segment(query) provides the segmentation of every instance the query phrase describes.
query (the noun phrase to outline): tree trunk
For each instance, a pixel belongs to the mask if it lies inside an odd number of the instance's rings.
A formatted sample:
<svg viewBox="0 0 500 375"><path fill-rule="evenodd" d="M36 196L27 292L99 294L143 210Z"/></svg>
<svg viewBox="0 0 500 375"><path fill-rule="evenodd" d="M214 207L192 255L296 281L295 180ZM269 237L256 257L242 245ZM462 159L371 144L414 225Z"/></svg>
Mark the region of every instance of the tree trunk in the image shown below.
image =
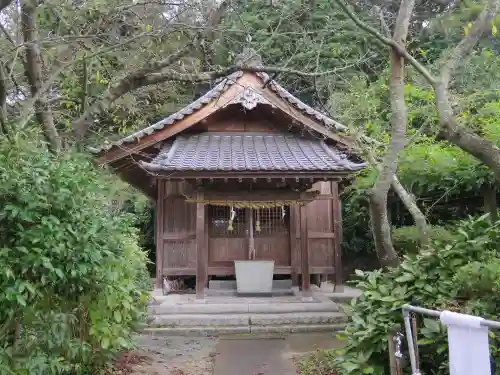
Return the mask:
<svg viewBox="0 0 500 375"><path fill-rule="evenodd" d="M418 206L413 198L406 190L395 175L393 177L392 186L394 190L401 200L408 211L409 211L413 218L416 226L419 231L420 237L420 246L425 247L429 242L429 235L430 235L426 218Z"/></svg>
<svg viewBox="0 0 500 375"><path fill-rule="evenodd" d="M8 137L10 133L8 127L7 118L8 120L7 111L7 75L4 66L2 62L0 62L0 133L2 133Z"/></svg>
<svg viewBox="0 0 500 375"><path fill-rule="evenodd" d="M391 119L391 137L388 149L381 166L381 170L373 187L370 202L371 223L377 255L382 266L387 267L395 266L400 263L392 243L387 210L387 197L392 181L397 169L398 156L406 144L407 110L404 95L404 59L393 47L390 54L391 66L389 83L392 114ZM403 0L399 10L394 31L393 40L404 47L410 20L414 5L414 0Z"/></svg>
<svg viewBox="0 0 500 375"><path fill-rule="evenodd" d="M436 103L441 129L441 135L446 139L466 152L472 155L492 169L497 180L500 181L500 149L493 143L473 133L459 124L449 100L449 83L454 72L463 59L470 55L482 36L490 27L495 15L500 7L500 0L489 0L483 10L470 28L469 32L451 52L442 67L438 78L434 76L424 65L420 63L397 41L384 36L372 27L360 20L342 0L334 0L353 21L358 27L371 35L379 41L396 51L408 61L427 81L435 89ZM400 10L406 6L405 2L401 2Z"/></svg>
<svg viewBox="0 0 500 375"><path fill-rule="evenodd" d="M440 83L435 88L436 103L440 124L440 135L450 142L459 147L464 151L470 154L488 166L493 172L497 181L500 181L500 150L494 143L483 138L469 131L458 123L450 103L447 85Z"/></svg>
<svg viewBox="0 0 500 375"><path fill-rule="evenodd" d="M490 28L495 15L500 7L500 0L489 0L481 13L472 25L468 33L453 50L449 57L443 65L440 72L440 78L433 83L436 99L436 105L440 122L441 135L446 139L468 153L472 155L490 167L494 173L497 180L500 181L500 150L495 143L489 141L469 131L460 125L453 111L449 98L449 85L453 74L460 63L464 59L469 55L477 44L484 33Z"/></svg>
<svg viewBox="0 0 500 375"><path fill-rule="evenodd" d="M32 96L36 96L42 88L43 84L42 62L38 42L36 19L36 2L33 0L26 0L22 6L22 14L21 19L23 36L26 47L26 74L30 87ZM42 94L34 103L35 112L37 120L42 127L44 135L52 152L58 152L61 147L61 139L55 126L52 113Z"/></svg>
<svg viewBox="0 0 500 375"><path fill-rule="evenodd" d="M498 212L496 195L496 191L493 187L489 186L487 186L483 188L484 202L484 211L490 215L490 220L493 224L494 223L498 220Z"/></svg>

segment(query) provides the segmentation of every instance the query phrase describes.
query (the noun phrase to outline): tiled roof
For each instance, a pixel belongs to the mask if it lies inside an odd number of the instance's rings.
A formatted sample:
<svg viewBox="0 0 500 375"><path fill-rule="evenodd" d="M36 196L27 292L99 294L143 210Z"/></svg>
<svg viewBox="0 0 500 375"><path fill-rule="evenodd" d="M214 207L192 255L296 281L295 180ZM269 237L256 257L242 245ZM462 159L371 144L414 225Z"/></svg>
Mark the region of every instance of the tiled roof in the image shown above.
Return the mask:
<svg viewBox="0 0 500 375"><path fill-rule="evenodd" d="M90 152L97 153L110 149L114 146L120 146L127 143L132 143L137 141L142 138L173 124L200 109L224 93L243 75L243 71L238 71L222 79L210 90L198 99L177 112L154 124L117 141L113 142L108 142L101 146L89 148ZM346 127L342 125L306 104L301 101L290 93L284 88L274 81L270 79L269 75L263 72L257 72L256 75L273 91L280 97L285 100L306 115L313 117L329 128L335 131L345 131Z"/></svg>
<svg viewBox="0 0 500 375"><path fill-rule="evenodd" d="M285 171L351 172L361 169L366 164L351 162L345 154L340 153L337 149L328 145L323 141L318 139L306 138L285 134L253 133L203 133L198 135L184 136L179 136L174 140L166 141L159 153L151 162L141 162L142 166L149 171Z"/></svg>

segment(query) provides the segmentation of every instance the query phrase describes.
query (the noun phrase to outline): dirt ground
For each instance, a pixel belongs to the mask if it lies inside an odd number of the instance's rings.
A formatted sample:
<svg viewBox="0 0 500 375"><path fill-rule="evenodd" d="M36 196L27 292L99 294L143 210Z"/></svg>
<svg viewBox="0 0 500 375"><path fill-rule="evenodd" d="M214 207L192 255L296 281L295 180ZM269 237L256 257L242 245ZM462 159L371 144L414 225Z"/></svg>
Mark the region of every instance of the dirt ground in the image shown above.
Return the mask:
<svg viewBox="0 0 500 375"><path fill-rule="evenodd" d="M139 346L138 350L131 353L122 362L129 361L130 365L120 366L128 369L114 375L207 375L211 375L213 372L215 354L214 350L217 343L217 338L201 337L192 338L188 337L153 337L146 335L142 335L137 338Z"/></svg>
<svg viewBox="0 0 500 375"><path fill-rule="evenodd" d="M298 362L316 350L335 347L342 345L329 333L319 333L295 334L285 336L255 336L235 335L221 338L201 337L154 337L147 335L138 336L139 349L125 354L118 361L113 375L251 375L278 375L298 374Z"/></svg>

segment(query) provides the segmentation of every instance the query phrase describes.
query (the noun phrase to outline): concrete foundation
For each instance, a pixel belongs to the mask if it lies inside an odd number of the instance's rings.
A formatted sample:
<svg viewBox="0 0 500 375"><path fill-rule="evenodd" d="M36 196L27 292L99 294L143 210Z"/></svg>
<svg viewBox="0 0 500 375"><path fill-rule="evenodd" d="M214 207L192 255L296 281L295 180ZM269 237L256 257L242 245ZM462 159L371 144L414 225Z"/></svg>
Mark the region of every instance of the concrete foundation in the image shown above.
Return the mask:
<svg viewBox="0 0 500 375"><path fill-rule="evenodd" d="M153 295L153 302L149 308L149 327L144 331L151 334L160 335L174 334L189 336L252 333L276 333L334 331L343 328L347 320L338 303L332 300L346 302L351 298L359 294L355 289L348 289L343 293L334 292L324 286L320 288L312 285L310 297L304 298L297 287L291 287L290 280L276 280L273 287L288 291L288 295L280 295L269 297L240 297L234 296L236 283L232 281L211 281L211 287L203 299L197 299L195 295L188 295L176 294L163 296L156 291Z"/></svg>

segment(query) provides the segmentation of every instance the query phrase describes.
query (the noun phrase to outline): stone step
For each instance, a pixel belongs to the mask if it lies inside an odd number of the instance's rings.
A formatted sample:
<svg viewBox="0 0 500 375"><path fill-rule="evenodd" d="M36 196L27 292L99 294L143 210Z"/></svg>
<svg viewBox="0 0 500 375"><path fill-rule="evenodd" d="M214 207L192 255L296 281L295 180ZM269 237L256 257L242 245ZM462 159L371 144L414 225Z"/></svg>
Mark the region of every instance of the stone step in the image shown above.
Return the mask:
<svg viewBox="0 0 500 375"><path fill-rule="evenodd" d="M225 289L206 289L205 294L206 296L219 297L235 297L240 296L236 289ZM289 296L293 295L293 290L290 288L276 288L274 286L269 296L277 297L282 296ZM264 296L268 294L266 293Z"/></svg>
<svg viewBox="0 0 500 375"><path fill-rule="evenodd" d="M338 312L305 312L301 313L286 313L276 314L272 313L262 314L189 314L167 315L152 315L148 323L150 327L194 327L199 326L203 327L208 326L216 327L253 326L299 325L334 324L344 323L347 320L345 314Z"/></svg>
<svg viewBox="0 0 500 375"><path fill-rule="evenodd" d="M217 290L236 290L237 286L236 280L210 280L209 283L208 289ZM292 289L292 281L289 279L285 280L273 280L272 289Z"/></svg>
<svg viewBox="0 0 500 375"><path fill-rule="evenodd" d="M145 328L142 332L155 336L212 336L235 335L247 335L276 334L298 333L315 332L336 332L344 329L345 324L341 323L335 324L314 324L280 325L256 326L245 325L237 326L206 326L172 327L150 328Z"/></svg>
<svg viewBox="0 0 500 375"><path fill-rule="evenodd" d="M172 304L153 305L149 307L149 314L154 315L192 314L220 314L271 313L280 314L278 313L321 312L339 312L339 306L334 303L307 303L298 302L294 303L277 303L273 304L265 303L200 303Z"/></svg>

